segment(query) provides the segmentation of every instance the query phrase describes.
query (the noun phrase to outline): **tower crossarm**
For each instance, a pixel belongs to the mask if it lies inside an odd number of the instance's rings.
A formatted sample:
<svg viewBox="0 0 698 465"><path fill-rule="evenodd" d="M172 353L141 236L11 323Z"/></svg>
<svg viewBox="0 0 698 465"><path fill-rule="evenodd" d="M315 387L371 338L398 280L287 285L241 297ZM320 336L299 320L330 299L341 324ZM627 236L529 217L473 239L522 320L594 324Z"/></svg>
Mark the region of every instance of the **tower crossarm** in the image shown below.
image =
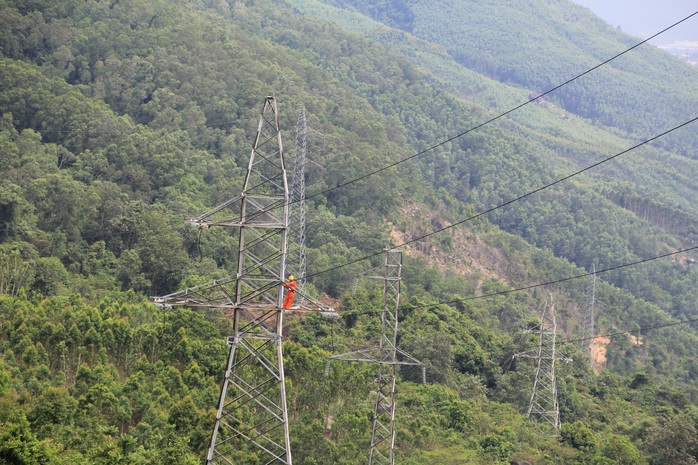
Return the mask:
<svg viewBox="0 0 698 465"><path fill-rule="evenodd" d="M282 302L287 246L289 196L276 98L272 96L265 99L241 194L199 216L188 219L191 224L203 229L213 226L235 227L238 233L237 270L232 275L163 296L150 298L155 304L163 307L178 306L207 307L225 309L232 320L232 335L226 339L230 347L226 369L206 461L207 465L236 463L240 450L250 450L264 464L292 465L282 350L283 316Z"/></svg>
<svg viewBox="0 0 698 465"><path fill-rule="evenodd" d="M423 363L414 357L399 349L394 349L399 356L393 359L393 348L388 348L374 347L372 348L362 349L342 354L329 357L328 362L335 360L346 361L372 363L378 363L388 365L425 366Z"/></svg>

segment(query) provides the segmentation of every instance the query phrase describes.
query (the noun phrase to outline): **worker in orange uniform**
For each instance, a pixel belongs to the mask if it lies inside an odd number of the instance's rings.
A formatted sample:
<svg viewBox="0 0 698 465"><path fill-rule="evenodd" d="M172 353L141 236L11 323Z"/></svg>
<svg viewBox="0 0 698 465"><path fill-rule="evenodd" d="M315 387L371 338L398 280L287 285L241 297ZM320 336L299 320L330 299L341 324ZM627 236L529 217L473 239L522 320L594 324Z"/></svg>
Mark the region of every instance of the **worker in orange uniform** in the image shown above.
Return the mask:
<svg viewBox="0 0 698 465"><path fill-rule="evenodd" d="M282 309L289 309L294 299L295 293L297 286L294 275L291 275L288 282L283 283L283 287L287 290L285 298L283 304Z"/></svg>

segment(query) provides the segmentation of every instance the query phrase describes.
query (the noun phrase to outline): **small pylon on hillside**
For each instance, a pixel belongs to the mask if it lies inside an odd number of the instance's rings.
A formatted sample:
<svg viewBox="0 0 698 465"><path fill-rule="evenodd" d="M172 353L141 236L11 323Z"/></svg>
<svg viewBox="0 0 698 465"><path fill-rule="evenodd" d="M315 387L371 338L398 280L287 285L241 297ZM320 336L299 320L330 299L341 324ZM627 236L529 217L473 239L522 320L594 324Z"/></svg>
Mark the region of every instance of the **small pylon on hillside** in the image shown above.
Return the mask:
<svg viewBox="0 0 698 465"><path fill-rule="evenodd" d="M544 307L538 330L539 338L539 346L536 354L523 353L517 354L513 358L532 358L537 360L537 365L531 398L527 414L529 418L536 420L536 424L543 433L556 436L560 427L560 418L555 371L555 362L558 360L570 363L571 359L556 354L556 323L552 293L548 297Z"/></svg>
<svg viewBox="0 0 698 465"><path fill-rule="evenodd" d="M592 264L590 273L588 277L585 296L585 301L583 323L583 328L582 339L580 342L580 349L589 354L591 368L593 368L594 364L594 358L592 352L592 345L595 335L595 330L594 326L595 316L594 312L595 308L596 278L595 265Z"/></svg>
<svg viewBox="0 0 698 465"><path fill-rule="evenodd" d="M397 348L398 315L402 262L402 251L395 249L385 249L384 276L368 276L371 278L383 280L383 309L381 315L381 334L378 347L369 348L330 357L326 366L326 375L328 375L331 361L336 360L361 362L378 364L378 375L375 381L377 383L369 459L369 465L394 465L395 415L395 394L396 372L399 365L421 366L423 381L425 376L423 363Z"/></svg>

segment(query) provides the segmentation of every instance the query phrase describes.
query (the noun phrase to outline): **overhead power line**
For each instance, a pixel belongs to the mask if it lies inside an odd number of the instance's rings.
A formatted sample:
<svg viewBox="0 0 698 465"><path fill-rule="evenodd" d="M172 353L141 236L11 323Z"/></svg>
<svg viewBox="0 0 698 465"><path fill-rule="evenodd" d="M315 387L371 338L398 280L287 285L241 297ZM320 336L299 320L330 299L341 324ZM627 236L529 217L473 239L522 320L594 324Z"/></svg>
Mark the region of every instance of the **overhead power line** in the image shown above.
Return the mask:
<svg viewBox="0 0 698 465"><path fill-rule="evenodd" d="M635 333L635 334L649 331L659 329L693 323L698 322L698 318L691 319L674 322L658 325L653 326L641 327L635 330L625 330L599 335L594 336L582 339L574 339L564 341L567 343L572 343L572 344L581 342L585 340L589 340L597 338L611 338L620 335L631 334Z"/></svg>
<svg viewBox="0 0 698 465"><path fill-rule="evenodd" d="M590 276L594 272L589 272L566 278L498 292L472 297L440 302L420 307L426 309L434 308L441 305L448 305L473 300L503 295L532 289ZM567 339L564 343L571 344L576 344L598 338L611 338L621 335L645 333L654 330L684 325L698 322L698 318L693 318L685 320L656 325L642 327L632 330L621 330L615 332L574 339ZM601 270L596 270L594 274L600 274L619 269L638 265L655 260L682 253L698 249L698 246L681 250L633 262L623 264ZM374 311L363 311L358 310L354 311L342 312L342 316L355 315L374 315L380 312Z"/></svg>
<svg viewBox="0 0 698 465"><path fill-rule="evenodd" d="M600 274L624 268L635 266L656 260L683 253L698 250L698 246L692 247L632 262L622 264L600 270L584 273L560 279L507 290L480 295L429 304L420 307L426 309L435 308L442 305L450 305L463 302L482 299L514 293L557 284L577 279L588 277L593 274ZM623 330L605 334L566 340L565 343L575 344L601 337L609 338L620 335L646 332L652 330L683 325L698 322L698 318L691 319L651 326L641 327L634 330ZM356 315L369 315L379 313L375 311L356 311L341 312L341 316Z"/></svg>
<svg viewBox="0 0 698 465"><path fill-rule="evenodd" d="M587 277L593 274L597 275L621 269L639 265L660 259L696 250L698 250L698 245L664 254L614 266L593 272L586 272L568 277L559 279L501 291L475 296L466 297L447 301L442 301L422 306L427 309L435 308L441 305L449 305L499 296L549 286ZM356 311L342 312L342 315L361 314L370 314L374 312L364 312ZM584 340L580 339L577 342Z"/></svg>
<svg viewBox="0 0 698 465"><path fill-rule="evenodd" d="M598 166L671 133L696 121L698 117L695 117L660 134L650 138L632 147L572 173L557 180L538 188L491 208L442 228L436 230L393 247L397 248L402 247L424 239L475 219L499 209L512 204L549 188ZM374 257L383 252L377 252L365 256L306 276L306 278L312 277L336 270Z"/></svg>
<svg viewBox="0 0 698 465"><path fill-rule="evenodd" d="M311 195L307 196L307 200L355 183L415 158L462 137L504 117L525 106L561 88L586 75L620 57L682 23L697 15L698 15L698 10L655 34L589 69L558 85L540 94L536 97L528 100L496 116L438 143L431 146L417 153L387 165L383 167L358 177Z"/></svg>
<svg viewBox="0 0 698 465"><path fill-rule="evenodd" d="M577 279L588 277L593 274L597 275L624 268L635 266L663 258L691 251L698 249L698 246L692 247L672 252L652 257L607 268L593 272L587 272L569 277L522 287L503 291L465 298L453 300L448 302L441 302L437 304L433 304L433 306L444 304L449 304L458 303L466 301L480 299L513 293L561 283Z"/></svg>

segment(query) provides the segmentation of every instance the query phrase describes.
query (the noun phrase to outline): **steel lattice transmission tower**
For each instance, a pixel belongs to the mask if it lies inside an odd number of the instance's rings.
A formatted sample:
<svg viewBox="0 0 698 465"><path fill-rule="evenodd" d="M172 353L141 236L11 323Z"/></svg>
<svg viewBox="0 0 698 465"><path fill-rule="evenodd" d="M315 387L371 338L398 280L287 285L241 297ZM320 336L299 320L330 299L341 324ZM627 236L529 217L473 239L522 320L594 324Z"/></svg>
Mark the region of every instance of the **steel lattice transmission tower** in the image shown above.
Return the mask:
<svg viewBox="0 0 698 465"><path fill-rule="evenodd" d="M301 301L305 295L306 273L306 210L305 187L305 172L307 157L307 134L308 130L305 109L300 109L296 130L295 151L289 210L290 224L289 258L288 263L288 273L294 275L297 280L298 291Z"/></svg>
<svg viewBox="0 0 698 465"><path fill-rule="evenodd" d="M582 339L580 342L580 349L589 353L592 366L594 362L591 352L592 343L595 336L595 330L594 326L595 316L594 310L595 308L595 302L596 280L595 265L592 263L591 271L588 277L585 296L585 303L584 310Z"/></svg>
<svg viewBox="0 0 698 465"><path fill-rule="evenodd" d="M395 390L397 369L399 365L421 366L424 382L424 365L418 360L397 348L398 315L402 262L402 251L395 249L386 249L383 276L368 276L371 278L383 280L383 308L381 314L381 335L378 347L360 350L330 357L326 366L326 375L328 375L331 360L337 360L374 363L378 363L378 375L375 381L377 385L376 390L369 460L369 465L394 465L395 415Z"/></svg>
<svg viewBox="0 0 698 465"><path fill-rule="evenodd" d="M237 274L164 296L151 298L159 306L199 306L226 309L232 314L233 334L226 339L230 349L207 461L208 465L237 463L244 454L254 453L262 463L292 465L281 341L284 311L282 305L288 223L289 195L279 123L277 103L274 97L267 97L264 104L241 195L189 221L198 227L225 226L239 228ZM293 311L334 311L319 306L313 307L295 306Z"/></svg>
<svg viewBox="0 0 698 465"><path fill-rule="evenodd" d="M527 414L529 418L537 420L537 425L543 433L557 435L560 425L560 419L555 372L555 362L559 360L567 362L572 361L564 356L558 357L556 353L556 324L553 299L550 293L545 304L538 329L539 339L539 346L536 354L523 353L514 355L513 357L537 359L537 364L532 393Z"/></svg>

